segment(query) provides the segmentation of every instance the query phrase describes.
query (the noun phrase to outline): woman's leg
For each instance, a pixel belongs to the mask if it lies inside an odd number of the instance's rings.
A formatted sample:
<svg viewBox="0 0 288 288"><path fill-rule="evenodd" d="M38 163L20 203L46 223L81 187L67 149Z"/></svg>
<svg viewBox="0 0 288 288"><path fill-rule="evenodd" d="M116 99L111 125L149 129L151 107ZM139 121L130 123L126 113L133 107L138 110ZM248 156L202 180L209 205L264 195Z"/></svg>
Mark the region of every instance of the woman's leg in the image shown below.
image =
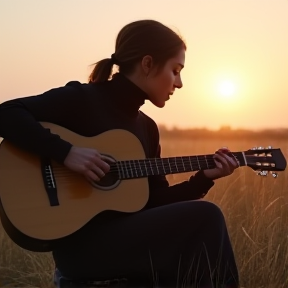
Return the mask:
<svg viewBox="0 0 288 288"><path fill-rule="evenodd" d="M238 283L238 274L232 250L223 215L219 208L212 203L204 201L187 201L159 207L130 214L121 213L119 218L103 221L96 218L83 229L71 237L71 243L61 249L53 252L55 263L63 275L70 278L100 279L119 277L127 277L133 286L141 282L157 283L165 287L169 287L196 282L204 284L222 282L226 284L234 285Z"/></svg>

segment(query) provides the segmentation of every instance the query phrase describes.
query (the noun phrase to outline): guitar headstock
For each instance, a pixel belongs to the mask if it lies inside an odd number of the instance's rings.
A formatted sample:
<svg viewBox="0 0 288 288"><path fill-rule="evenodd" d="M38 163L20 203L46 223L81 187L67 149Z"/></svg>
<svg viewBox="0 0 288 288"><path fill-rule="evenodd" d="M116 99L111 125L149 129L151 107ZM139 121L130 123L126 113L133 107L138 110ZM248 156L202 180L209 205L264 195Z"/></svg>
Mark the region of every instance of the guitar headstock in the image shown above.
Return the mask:
<svg viewBox="0 0 288 288"><path fill-rule="evenodd" d="M269 171L275 179L278 175L275 171L284 171L287 165L286 160L283 154L279 148L274 149L270 146L266 147L255 147L244 152L245 156L246 165L256 171L258 175L263 176L267 176Z"/></svg>

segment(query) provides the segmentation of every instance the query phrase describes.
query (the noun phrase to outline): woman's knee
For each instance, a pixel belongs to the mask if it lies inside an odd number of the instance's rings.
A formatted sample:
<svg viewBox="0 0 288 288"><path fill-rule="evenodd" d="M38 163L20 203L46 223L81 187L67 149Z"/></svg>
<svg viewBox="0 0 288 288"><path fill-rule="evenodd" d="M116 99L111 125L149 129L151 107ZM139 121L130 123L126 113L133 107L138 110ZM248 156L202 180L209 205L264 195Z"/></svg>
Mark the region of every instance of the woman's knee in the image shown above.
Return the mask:
<svg viewBox="0 0 288 288"><path fill-rule="evenodd" d="M218 205L215 204L211 202L202 200L198 200L200 201L191 201L190 204L191 206L189 210L194 213L197 213L197 217L201 222L206 221L204 222L208 221L208 223L215 224L215 222L220 223L224 223L225 221L223 213Z"/></svg>
<svg viewBox="0 0 288 288"><path fill-rule="evenodd" d="M224 217L223 213L221 209L217 204L207 201L201 201L203 206L203 210L205 210L208 214L217 218L224 218Z"/></svg>

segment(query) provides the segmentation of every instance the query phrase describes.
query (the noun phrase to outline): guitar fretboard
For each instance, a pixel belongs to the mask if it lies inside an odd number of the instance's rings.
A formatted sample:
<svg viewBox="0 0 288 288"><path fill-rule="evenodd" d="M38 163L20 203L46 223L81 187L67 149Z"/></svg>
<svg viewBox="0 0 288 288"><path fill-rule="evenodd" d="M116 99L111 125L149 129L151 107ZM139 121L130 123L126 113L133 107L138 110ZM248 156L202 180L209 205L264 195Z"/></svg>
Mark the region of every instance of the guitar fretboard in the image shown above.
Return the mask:
<svg viewBox="0 0 288 288"><path fill-rule="evenodd" d="M215 168L216 167L214 159L212 154L208 155L188 156L175 157L163 158L150 158L138 160L132 160L118 161L112 164L111 167L110 172L118 174L118 178L121 179L141 178L153 175L164 175L182 173L195 171ZM240 166L244 166L245 162L244 157L242 152L233 152L233 154L239 162Z"/></svg>

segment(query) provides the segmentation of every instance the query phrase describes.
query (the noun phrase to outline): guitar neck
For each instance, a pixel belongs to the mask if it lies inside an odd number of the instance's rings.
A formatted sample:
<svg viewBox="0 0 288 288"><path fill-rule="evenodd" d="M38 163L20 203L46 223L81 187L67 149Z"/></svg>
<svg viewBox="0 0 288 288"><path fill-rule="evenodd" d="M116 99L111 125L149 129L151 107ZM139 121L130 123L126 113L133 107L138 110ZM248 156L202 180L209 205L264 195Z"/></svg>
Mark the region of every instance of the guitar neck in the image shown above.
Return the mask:
<svg viewBox="0 0 288 288"><path fill-rule="evenodd" d="M216 167L212 153L208 155L188 156L173 157L165 158L150 158L138 160L132 160L118 161L111 165L111 172L118 174L119 179L125 179L140 178L149 176L154 175L164 175L181 173L190 172L201 170L211 169ZM239 162L239 166L246 166L246 160L243 152L233 152L233 154Z"/></svg>

